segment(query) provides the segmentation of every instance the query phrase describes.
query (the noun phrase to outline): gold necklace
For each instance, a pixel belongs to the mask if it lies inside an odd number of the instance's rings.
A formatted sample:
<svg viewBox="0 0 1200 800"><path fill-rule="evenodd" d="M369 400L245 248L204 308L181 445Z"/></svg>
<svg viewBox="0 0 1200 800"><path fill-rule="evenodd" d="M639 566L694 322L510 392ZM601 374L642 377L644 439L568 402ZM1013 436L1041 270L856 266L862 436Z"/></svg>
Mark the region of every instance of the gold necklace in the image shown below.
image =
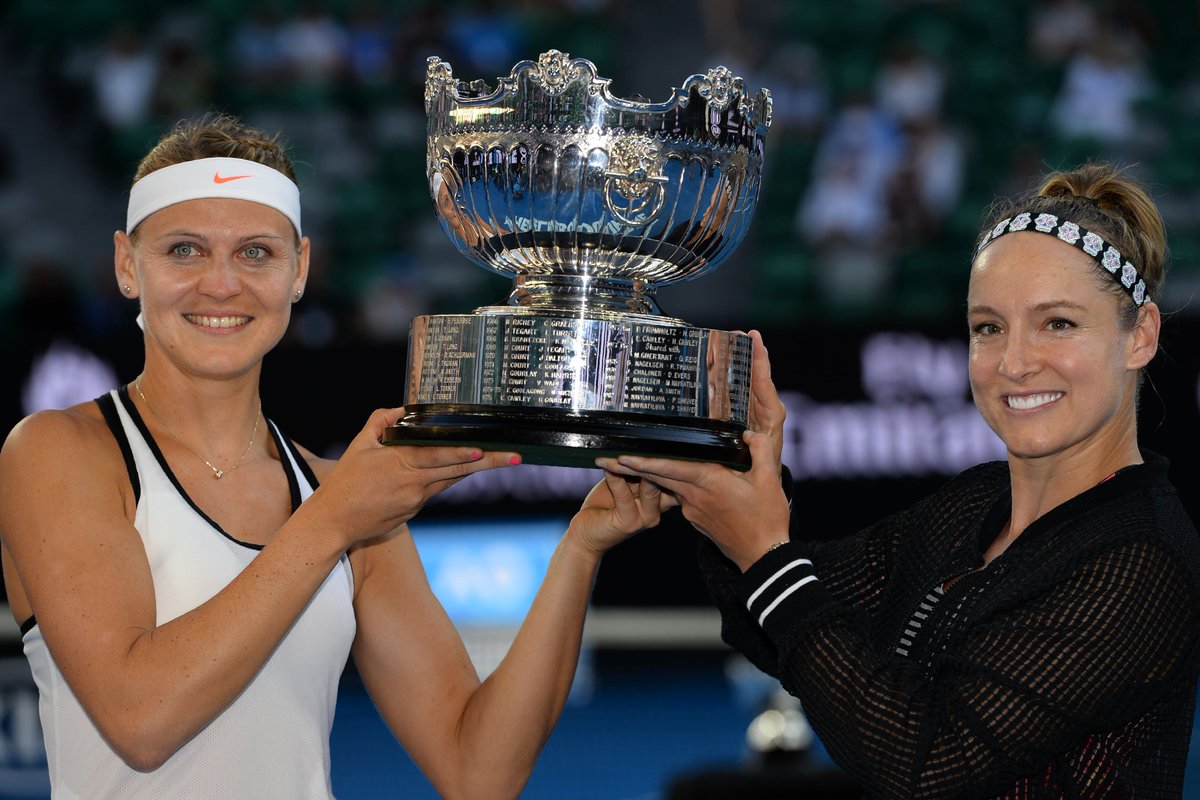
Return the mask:
<svg viewBox="0 0 1200 800"><path fill-rule="evenodd" d="M223 475L236 469L240 466L253 445L261 415L261 402L255 420L249 442L242 454L232 466L224 470L218 468L181 438L152 407L141 390L139 377L135 384L135 388L146 407L164 428L182 445L203 461L213 472L216 479L221 479Z"/></svg>

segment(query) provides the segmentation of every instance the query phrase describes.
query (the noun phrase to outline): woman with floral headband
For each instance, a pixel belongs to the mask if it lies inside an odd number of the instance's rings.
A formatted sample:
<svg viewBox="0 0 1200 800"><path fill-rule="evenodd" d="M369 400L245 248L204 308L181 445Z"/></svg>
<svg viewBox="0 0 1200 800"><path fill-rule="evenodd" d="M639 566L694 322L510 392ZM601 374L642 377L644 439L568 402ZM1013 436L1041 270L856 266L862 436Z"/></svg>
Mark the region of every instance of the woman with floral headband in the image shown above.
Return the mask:
<svg viewBox="0 0 1200 800"><path fill-rule="evenodd" d="M0 539L5 583L39 690L53 793L56 798L330 798L329 738L339 677L350 652L384 721L441 794L449 798L516 798L560 712L572 679L591 585L603 550L659 519L655 489L610 475L591 493L559 544L531 610L504 662L481 684L455 630L430 590L405 524L431 496L471 473L518 462L517 456L462 447L383 447L378 437L403 410L378 410L335 464L295 446L260 410L259 380L263 356L279 341L308 278L309 240L301 234L299 193L290 161L276 141L226 116L180 126L144 158L131 191L126 229L115 234L115 277L123 295L140 300L145 343L145 368L133 383L91 403L27 418L12 431L0 455Z"/></svg>
<svg viewBox="0 0 1200 800"><path fill-rule="evenodd" d="M772 385L766 351L756 339L752 432L746 433L755 467L743 475L717 466L627 457L601 462L608 469L655 482L678 501L686 518L709 539L702 548L702 568L722 613L724 638L795 694L830 753L875 798L1180 798L1200 667L1200 542L1166 475L1166 461L1137 447L1136 408L1141 372L1158 350L1165 241L1161 217L1143 188L1119 171L1099 164L1049 176L1038 192L998 211L985 228L972 264L967 304L971 386L976 406L1007 448L1008 461L972 467L911 508L838 542L808 543L822 517L788 501L779 479L783 410Z"/></svg>

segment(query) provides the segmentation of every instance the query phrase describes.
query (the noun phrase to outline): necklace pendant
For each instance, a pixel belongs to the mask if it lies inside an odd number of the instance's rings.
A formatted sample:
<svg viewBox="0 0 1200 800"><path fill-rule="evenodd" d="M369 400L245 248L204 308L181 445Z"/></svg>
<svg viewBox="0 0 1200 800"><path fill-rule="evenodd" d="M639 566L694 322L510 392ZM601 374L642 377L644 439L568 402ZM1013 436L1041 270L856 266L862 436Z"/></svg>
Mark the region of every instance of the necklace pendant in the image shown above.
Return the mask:
<svg viewBox="0 0 1200 800"><path fill-rule="evenodd" d="M224 471L222 470L215 470L214 473L216 479L219 479L223 477Z"/></svg>

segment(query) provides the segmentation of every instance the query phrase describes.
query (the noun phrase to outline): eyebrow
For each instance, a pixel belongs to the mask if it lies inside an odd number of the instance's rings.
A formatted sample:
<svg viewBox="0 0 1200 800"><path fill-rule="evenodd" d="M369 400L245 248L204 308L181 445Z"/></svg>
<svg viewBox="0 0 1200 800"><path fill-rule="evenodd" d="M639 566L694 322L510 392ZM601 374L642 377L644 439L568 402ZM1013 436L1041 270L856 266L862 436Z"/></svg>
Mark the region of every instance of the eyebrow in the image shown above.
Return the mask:
<svg viewBox="0 0 1200 800"><path fill-rule="evenodd" d="M1042 313L1053 310L1064 309L1078 311L1086 311L1087 307L1074 301L1064 300L1052 300L1036 304L1032 310L1037 313ZM1001 316L1000 313L990 306L982 305L975 305L968 308L968 315L988 315Z"/></svg>
<svg viewBox="0 0 1200 800"><path fill-rule="evenodd" d="M156 239L178 238L183 237L204 240L209 239L206 235L186 229L176 229L160 234ZM280 236L272 233L260 232L261 233L250 234L239 238L238 242L244 242L256 239L269 239L285 241L286 237Z"/></svg>

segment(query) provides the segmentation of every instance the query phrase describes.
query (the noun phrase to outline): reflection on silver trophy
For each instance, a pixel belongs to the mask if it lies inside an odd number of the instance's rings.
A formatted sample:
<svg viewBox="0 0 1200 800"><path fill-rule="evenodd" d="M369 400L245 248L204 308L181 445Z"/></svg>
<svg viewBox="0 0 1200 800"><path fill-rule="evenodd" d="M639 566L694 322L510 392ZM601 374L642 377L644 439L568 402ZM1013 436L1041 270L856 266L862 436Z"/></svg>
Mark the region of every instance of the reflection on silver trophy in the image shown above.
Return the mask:
<svg viewBox="0 0 1200 800"><path fill-rule="evenodd" d="M525 462L589 466L598 455L632 453L716 461L745 468L749 456L739 437L747 424L751 342L745 334L692 326L661 313L654 296L657 287L698 277L717 267L744 240L758 197L771 98L765 89L749 97L741 79L722 66L688 78L665 103L616 98L590 62L551 49L535 61L521 61L493 90L482 81L458 82L448 63L430 57L425 92L428 127L427 175L438 218L453 244L473 262L514 280L507 303L464 314L419 316L411 324L405 416L386 431L385 442L410 444L462 443L521 452Z"/></svg>

